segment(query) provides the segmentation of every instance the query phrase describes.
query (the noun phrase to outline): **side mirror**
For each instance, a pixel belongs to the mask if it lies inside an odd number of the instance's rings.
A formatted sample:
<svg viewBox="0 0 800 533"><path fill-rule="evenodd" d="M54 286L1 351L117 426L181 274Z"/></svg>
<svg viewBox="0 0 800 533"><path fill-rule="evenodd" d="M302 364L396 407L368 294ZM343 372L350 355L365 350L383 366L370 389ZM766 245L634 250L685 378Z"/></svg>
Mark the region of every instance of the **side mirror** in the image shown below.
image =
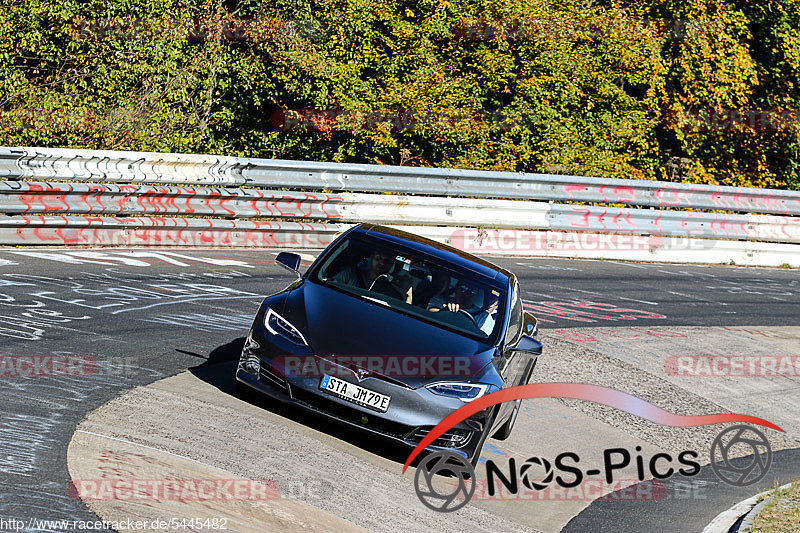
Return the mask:
<svg viewBox="0 0 800 533"><path fill-rule="evenodd" d="M295 253L285 252L280 252L276 259L276 263L297 275L298 277L300 276L299 269L301 261L301 256Z"/></svg>
<svg viewBox="0 0 800 533"><path fill-rule="evenodd" d="M517 344L516 349L520 351L524 351L536 355L541 355L542 351L542 343L531 336L523 335L520 340Z"/></svg>
<svg viewBox="0 0 800 533"><path fill-rule="evenodd" d="M518 349L529 352L536 355L541 355L542 351L542 343L534 338L538 331L538 320L531 314L527 312L524 312L523 317L523 335L517 346Z"/></svg>
<svg viewBox="0 0 800 533"><path fill-rule="evenodd" d="M533 337L538 333L538 321L531 313L525 312L523 316L523 334L528 336Z"/></svg>

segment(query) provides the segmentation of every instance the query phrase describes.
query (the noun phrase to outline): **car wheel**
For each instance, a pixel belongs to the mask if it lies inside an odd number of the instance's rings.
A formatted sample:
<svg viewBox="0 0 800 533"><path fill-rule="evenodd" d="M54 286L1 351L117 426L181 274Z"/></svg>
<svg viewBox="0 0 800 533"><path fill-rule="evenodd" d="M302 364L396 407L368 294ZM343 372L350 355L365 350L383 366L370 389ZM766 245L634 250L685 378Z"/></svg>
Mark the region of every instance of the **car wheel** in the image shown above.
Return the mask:
<svg viewBox="0 0 800 533"><path fill-rule="evenodd" d="M494 417L496 416L497 410L495 412L490 420L488 420L485 428L476 444L468 449L469 460L473 467L477 467L478 461L481 455L482 449L485 442L494 423Z"/></svg>
<svg viewBox="0 0 800 533"><path fill-rule="evenodd" d="M522 400L520 399L516 401L513 411L509 418L495 433L492 437L498 440L504 440L508 438L512 431L520 409ZM523 385L528 383L538 360L535 360L528 371L526 372L525 377L519 385Z"/></svg>
<svg viewBox="0 0 800 533"><path fill-rule="evenodd" d="M512 431L519 411L521 406L521 400L516 400L514 408L512 413L507 421L494 433L493 438L499 440L503 440L507 439L510 435Z"/></svg>

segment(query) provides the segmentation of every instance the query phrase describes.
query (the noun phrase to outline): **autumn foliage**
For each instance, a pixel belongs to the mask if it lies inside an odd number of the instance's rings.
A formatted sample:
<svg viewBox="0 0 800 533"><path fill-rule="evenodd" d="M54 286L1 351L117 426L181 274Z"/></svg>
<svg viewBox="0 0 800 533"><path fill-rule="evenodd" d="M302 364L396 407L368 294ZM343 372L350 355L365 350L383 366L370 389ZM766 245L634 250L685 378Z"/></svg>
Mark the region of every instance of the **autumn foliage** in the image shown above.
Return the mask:
<svg viewBox="0 0 800 533"><path fill-rule="evenodd" d="M579 0L296 0L204 2L184 0L7 0L0 14L0 144L224 154L257 157L491 169L799 189L800 182L800 0L583 1Z"/></svg>

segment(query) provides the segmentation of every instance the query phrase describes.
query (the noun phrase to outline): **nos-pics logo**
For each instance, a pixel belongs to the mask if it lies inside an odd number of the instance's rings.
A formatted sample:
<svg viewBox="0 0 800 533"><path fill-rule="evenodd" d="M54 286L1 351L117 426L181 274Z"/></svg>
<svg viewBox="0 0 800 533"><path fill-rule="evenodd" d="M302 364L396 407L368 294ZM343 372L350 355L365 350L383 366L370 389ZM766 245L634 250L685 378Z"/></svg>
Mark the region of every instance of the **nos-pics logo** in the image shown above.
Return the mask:
<svg viewBox="0 0 800 533"><path fill-rule="evenodd" d="M758 425L783 432L781 428L766 420L752 416L733 413L689 416L672 413L632 395L603 386L571 383L536 383L507 388L478 398L454 411L428 432L412 451L404 464L403 473L407 470L413 460L444 433L479 412L499 404L529 398L566 398L583 400L609 406L659 424L674 427L692 427L735 422ZM771 465L772 454L770 445L763 433L748 425L737 425L724 430L715 439L711 447L710 460L713 471L724 482L739 486L749 485L763 478ZM442 511L452 511L462 507L471 499L475 491L475 471L471 464L456 453L445 450L430 454L420 462L415 477L415 488L420 499L428 507ZM584 471L578 466L580 460L576 453L567 452L557 456L555 466L577 478L571 479L556 474L549 460L539 457L534 457L523 463L517 472L516 463L508 462L514 469L503 476L495 464L487 460L487 483L490 475L497 475L507 487L513 489L518 487L518 477L531 490L541 490L554 481L563 487L578 483L585 478L603 473L598 469ZM604 450L605 480L613 480L613 472L630 464L632 454L623 448ZM664 479L674 474L676 469L671 466L664 470L664 463L674 461L670 454L656 453L648 461L650 474L657 479ZM692 460L700 456L697 452L689 450L678 454L679 472L686 476L696 475L700 470L700 464ZM753 459L746 466L731 460L731 449L749 446ZM438 473L456 478L455 491L452 484L435 483ZM637 454L635 459L640 481L644 479L644 458ZM532 482L532 471L544 469L543 477ZM488 483L490 491L494 484Z"/></svg>
<svg viewBox="0 0 800 533"><path fill-rule="evenodd" d="M656 479L665 479L679 473L688 477L700 473L700 464L693 460L699 456L697 452L689 450L681 452L674 463L671 455L664 453L653 454L648 460L623 448L612 448L603 451L603 469L581 470L579 456L571 452L562 453L552 462L542 457L531 457L518 466L514 458L510 459L506 473L491 460L485 462L488 494L494 496L496 485L503 485L510 494L517 494L521 485L531 490L542 491L554 483L565 489L576 487L593 475L603 475L607 483L614 482L614 472L632 465L632 455L637 468L639 481L643 481L647 474ZM425 506L440 512L452 512L464 506L472 499L476 489L476 472L473 466L458 453L447 451L438 451L428 455L420 462L415 475L415 489L418 497ZM712 470L725 483L736 486L750 485L762 479L768 472L772 459L771 447L765 435L751 426L738 425L722 430L714 440L710 449L710 462ZM740 452L748 448L751 453L749 461L744 458L734 462L731 456L733 448Z"/></svg>

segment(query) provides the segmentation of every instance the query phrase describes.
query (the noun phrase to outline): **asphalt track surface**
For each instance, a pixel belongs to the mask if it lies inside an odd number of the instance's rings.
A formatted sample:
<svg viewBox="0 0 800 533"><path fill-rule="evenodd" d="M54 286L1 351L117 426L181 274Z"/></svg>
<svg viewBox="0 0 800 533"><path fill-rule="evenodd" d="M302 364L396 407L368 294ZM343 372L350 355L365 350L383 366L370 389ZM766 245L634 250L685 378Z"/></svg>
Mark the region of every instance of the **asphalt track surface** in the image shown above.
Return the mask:
<svg viewBox="0 0 800 533"><path fill-rule="evenodd" d="M282 288L294 278L274 263L274 252L246 250L138 251L112 250L0 249L0 356L63 355L87 356L97 361L98 371L88 377L2 376L0 386L0 518L37 519L93 520L97 518L81 501L69 497L66 449L76 427L89 413L136 386L149 384L192 368L234 361L261 298ZM539 318L544 333L586 328L694 326L725 327L800 326L800 279L797 270L625 263L568 260L503 258L493 260L518 274L527 308ZM564 529L571 531L649 531L654 524L681 523L687 531L701 529L716 512L749 496L748 489L721 488L693 506L673 499L644 509L617 502L595 502L584 509ZM776 453L776 464L790 475L799 476L797 450L786 450ZM33 525L26 531L46 531Z"/></svg>

